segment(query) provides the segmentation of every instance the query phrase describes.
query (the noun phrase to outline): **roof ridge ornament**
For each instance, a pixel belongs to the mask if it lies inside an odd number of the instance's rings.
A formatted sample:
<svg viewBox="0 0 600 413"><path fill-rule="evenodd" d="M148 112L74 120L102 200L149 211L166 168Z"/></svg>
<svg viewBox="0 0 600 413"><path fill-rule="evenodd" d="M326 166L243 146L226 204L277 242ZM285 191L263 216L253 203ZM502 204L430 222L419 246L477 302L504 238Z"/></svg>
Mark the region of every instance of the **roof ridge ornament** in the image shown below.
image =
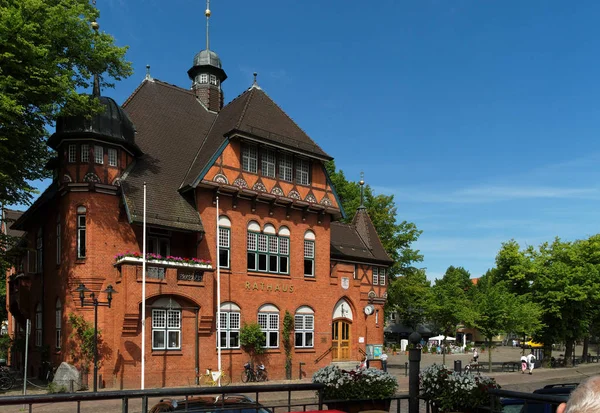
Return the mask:
<svg viewBox="0 0 600 413"><path fill-rule="evenodd" d="M257 77L258 73L256 72L254 72L253 75L253 83L250 89L255 88L260 90L261 89L257 82Z"/></svg>
<svg viewBox="0 0 600 413"><path fill-rule="evenodd" d="M148 63L146 66L146 71L145 80L151 81L155 80L151 77L150 70L150 66Z"/></svg>

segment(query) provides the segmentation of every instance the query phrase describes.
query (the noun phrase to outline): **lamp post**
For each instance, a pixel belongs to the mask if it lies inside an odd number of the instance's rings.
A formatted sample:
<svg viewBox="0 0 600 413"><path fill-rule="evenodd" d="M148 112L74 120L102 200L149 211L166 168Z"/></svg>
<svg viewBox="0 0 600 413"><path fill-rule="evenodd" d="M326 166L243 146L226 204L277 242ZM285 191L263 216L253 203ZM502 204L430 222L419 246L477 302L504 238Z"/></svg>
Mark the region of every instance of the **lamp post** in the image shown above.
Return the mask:
<svg viewBox="0 0 600 413"><path fill-rule="evenodd" d="M79 293L79 297L82 307L93 306L94 308L94 349L93 347L94 355L93 391L97 393L98 365L98 350L97 346L98 342L98 307L101 306L111 307L112 298L112 294L116 292L110 284L102 293L106 293L107 297L107 301L101 302L96 295L96 293L86 288L84 284L81 283L75 291ZM88 298L86 300L86 293L90 293Z"/></svg>

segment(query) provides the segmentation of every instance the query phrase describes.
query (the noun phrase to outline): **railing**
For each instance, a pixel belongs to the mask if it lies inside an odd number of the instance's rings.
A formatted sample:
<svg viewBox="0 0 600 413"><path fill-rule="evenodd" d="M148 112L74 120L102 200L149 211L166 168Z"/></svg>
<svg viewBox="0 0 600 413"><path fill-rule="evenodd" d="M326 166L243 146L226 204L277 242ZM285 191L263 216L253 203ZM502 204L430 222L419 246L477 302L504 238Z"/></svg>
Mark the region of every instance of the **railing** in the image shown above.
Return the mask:
<svg viewBox="0 0 600 413"><path fill-rule="evenodd" d="M292 384L230 386L224 387L198 387L166 389L135 390L43 395L0 397L0 411L6 411L1 406L28 406L28 411L32 412L34 407L38 408L44 405L61 403L61 412L80 412L84 409L89 412L92 407L94 411L127 413L135 411L145 413L156 403L165 398L178 399L179 405L185 405L190 396L209 395L222 395L221 400L228 394L245 394L254 398L257 410L262 407L269 409L274 413L293 412L303 412L309 410L324 410L328 402L333 403L341 400L324 400L323 395L324 385L311 383ZM390 411L398 413L408 412L408 394L393 396ZM235 410L235 405L226 406L223 402L223 409L224 413L229 408ZM99 403L112 400L120 403ZM72 411L67 408L67 403L72 407ZM428 406L423 405L428 411Z"/></svg>
<svg viewBox="0 0 600 413"><path fill-rule="evenodd" d="M482 406L477 410L495 413L502 413L504 405L523 406L522 410L520 409L517 411L528 411L528 406L546 406L551 408L542 410L544 411L555 411L556 406L567 401L569 395L557 395L530 393L526 393L499 389L492 389L489 391L490 397L490 402L488 406Z"/></svg>
<svg viewBox="0 0 600 413"><path fill-rule="evenodd" d="M333 346L329 348L322 354L316 359L315 360L315 364L316 364L326 357L334 348L334 346Z"/></svg>

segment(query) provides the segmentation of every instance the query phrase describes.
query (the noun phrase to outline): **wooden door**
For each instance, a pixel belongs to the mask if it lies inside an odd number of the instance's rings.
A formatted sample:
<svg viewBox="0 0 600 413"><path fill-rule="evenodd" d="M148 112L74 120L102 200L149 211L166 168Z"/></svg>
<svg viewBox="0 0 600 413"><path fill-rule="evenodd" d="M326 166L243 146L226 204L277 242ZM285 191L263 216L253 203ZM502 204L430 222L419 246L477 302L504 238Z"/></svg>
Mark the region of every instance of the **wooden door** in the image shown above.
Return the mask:
<svg viewBox="0 0 600 413"><path fill-rule="evenodd" d="M334 321L332 325L332 345L333 349L332 352L333 360L336 361L350 360L350 324L346 321L338 320L340 321Z"/></svg>

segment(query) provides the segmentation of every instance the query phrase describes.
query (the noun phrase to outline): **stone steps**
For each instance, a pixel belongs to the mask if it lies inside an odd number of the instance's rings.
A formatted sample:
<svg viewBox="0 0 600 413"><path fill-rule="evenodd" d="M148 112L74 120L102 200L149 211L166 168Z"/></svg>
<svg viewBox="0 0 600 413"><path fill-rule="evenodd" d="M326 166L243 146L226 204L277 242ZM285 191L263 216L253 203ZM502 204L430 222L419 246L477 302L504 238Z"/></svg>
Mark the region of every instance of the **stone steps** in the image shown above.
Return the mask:
<svg viewBox="0 0 600 413"><path fill-rule="evenodd" d="M362 362L360 361L355 361L349 360L351 361L336 361L331 363L331 365L334 365L343 370L353 370Z"/></svg>

